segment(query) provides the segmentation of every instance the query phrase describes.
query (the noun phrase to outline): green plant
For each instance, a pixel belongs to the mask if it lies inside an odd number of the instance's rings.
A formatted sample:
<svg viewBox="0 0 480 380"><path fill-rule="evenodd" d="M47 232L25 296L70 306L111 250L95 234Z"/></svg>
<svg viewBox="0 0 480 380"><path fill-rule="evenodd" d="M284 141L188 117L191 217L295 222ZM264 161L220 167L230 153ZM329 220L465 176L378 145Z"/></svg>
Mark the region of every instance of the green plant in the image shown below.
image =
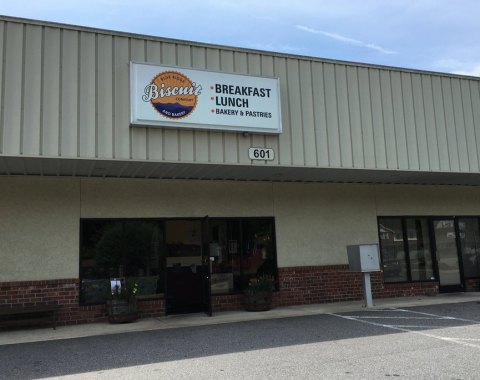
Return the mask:
<svg viewBox="0 0 480 380"><path fill-rule="evenodd" d="M274 289L275 285L275 281L273 276L264 274L259 276L255 278L251 278L249 281L248 286L246 290L246 292L250 293L267 292L272 292Z"/></svg>
<svg viewBox="0 0 480 380"><path fill-rule="evenodd" d="M129 283L127 282L126 286L120 287L122 286L116 285L112 288L110 299L114 300L127 300L132 301L136 298L135 297L138 292L138 284L134 282L133 283Z"/></svg>

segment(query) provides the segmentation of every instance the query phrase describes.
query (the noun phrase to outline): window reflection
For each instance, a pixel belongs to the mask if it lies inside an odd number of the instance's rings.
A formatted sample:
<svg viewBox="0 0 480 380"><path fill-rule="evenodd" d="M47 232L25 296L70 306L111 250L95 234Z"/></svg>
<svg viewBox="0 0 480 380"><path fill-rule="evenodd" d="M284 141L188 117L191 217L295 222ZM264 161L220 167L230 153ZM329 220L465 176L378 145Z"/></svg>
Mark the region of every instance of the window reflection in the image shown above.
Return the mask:
<svg viewBox="0 0 480 380"><path fill-rule="evenodd" d="M381 254L384 267L384 282L424 281L435 280L434 273L433 257L429 224L429 219L425 217L383 217L378 219Z"/></svg>
<svg viewBox="0 0 480 380"><path fill-rule="evenodd" d="M407 235L410 261L411 279L415 281L429 280L433 278L434 274L433 273L432 256L429 237L428 223L425 218L408 218L406 221Z"/></svg>
<svg viewBox="0 0 480 380"><path fill-rule="evenodd" d="M381 218L379 221L380 244L382 259L384 270L384 278L385 282L400 282L408 280L403 234L401 218Z"/></svg>
<svg viewBox="0 0 480 380"><path fill-rule="evenodd" d="M269 274L276 278L276 269L274 235L274 224L272 218L254 218L250 219L213 219L209 220L211 238L210 249L210 256L214 258L212 265L211 288L212 294L217 294L237 292L241 292L248 283L250 279L263 274Z"/></svg>
<svg viewBox="0 0 480 380"><path fill-rule="evenodd" d="M245 220L242 227L243 233L243 240L245 245L243 263L243 286L245 287L250 279L262 275L275 275L275 254L273 224L271 220Z"/></svg>
<svg viewBox="0 0 480 380"><path fill-rule="evenodd" d="M211 285L211 290L212 294L231 293L240 289L240 278L241 272L240 257L241 249L240 240L239 221L235 220L209 220L211 232L211 242L209 247L210 255L214 260L212 264Z"/></svg>
<svg viewBox="0 0 480 380"><path fill-rule="evenodd" d="M137 283L138 295L154 294L163 291L162 262L160 257L163 235L160 223L155 221L97 221L89 220L82 223L81 276L81 300L83 304L99 303L104 302L109 294L109 284L110 278L125 278L127 287Z"/></svg>
<svg viewBox="0 0 480 380"><path fill-rule="evenodd" d="M471 278L480 277L480 232L478 220L477 218L461 218L458 223L459 227L459 234L462 253L462 258L464 270L464 276L467 278Z"/></svg>
<svg viewBox="0 0 480 380"><path fill-rule="evenodd" d="M214 260L211 264L211 294L229 294L241 292L251 279L265 273L277 278L274 226L274 218L210 218L206 224L200 219L182 220L175 219L161 220L105 220L85 219L81 223L80 280L80 296L82 304L103 303L110 294L110 278L124 278L127 287L136 282L139 295L166 293L168 297L177 297L181 287L171 279L172 274L188 268L189 273L204 274L202 258L207 251L204 250L208 243L208 253ZM190 294L185 296L185 302L190 302L192 298ZM198 291L203 291L202 285L197 285Z"/></svg>

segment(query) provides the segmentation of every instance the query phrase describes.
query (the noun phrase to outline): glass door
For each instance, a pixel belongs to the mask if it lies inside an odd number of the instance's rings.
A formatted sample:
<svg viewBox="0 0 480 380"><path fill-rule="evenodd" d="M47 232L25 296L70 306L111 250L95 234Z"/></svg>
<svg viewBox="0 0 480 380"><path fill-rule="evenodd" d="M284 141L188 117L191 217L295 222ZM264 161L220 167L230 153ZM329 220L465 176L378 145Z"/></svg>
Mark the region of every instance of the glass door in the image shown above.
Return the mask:
<svg viewBox="0 0 480 380"><path fill-rule="evenodd" d="M433 226L435 242L435 251L439 276L440 292L457 291L463 290L462 281L460 273L459 257L458 252L457 236L455 228L455 223L453 218L446 218L442 219L433 219Z"/></svg>

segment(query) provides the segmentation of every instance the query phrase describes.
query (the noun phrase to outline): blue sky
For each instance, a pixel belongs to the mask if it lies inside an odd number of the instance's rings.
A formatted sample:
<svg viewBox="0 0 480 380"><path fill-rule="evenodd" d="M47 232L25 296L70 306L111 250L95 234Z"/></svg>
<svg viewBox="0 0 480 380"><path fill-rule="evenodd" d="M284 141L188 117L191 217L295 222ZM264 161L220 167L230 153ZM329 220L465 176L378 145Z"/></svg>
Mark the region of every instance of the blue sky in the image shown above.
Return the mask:
<svg viewBox="0 0 480 380"><path fill-rule="evenodd" d="M158 36L202 42L342 60L480 76L480 0L255 0L188 0L184 1L140 0L0 0L0 14Z"/></svg>

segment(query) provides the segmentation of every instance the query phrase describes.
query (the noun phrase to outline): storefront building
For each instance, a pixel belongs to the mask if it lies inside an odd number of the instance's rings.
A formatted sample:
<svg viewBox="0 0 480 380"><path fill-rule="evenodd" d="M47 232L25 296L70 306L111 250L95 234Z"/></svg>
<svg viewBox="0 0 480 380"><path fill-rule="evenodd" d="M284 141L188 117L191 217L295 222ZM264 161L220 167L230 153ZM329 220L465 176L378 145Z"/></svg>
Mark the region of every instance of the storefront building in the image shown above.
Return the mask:
<svg viewBox="0 0 480 380"><path fill-rule="evenodd" d="M137 283L141 316L241 309L242 291L250 279L263 274L275 276L274 304L278 306L362 299L361 276L348 270L346 245L379 243L382 269L372 277L373 298L478 290L480 273L480 82L478 78L334 61L120 33L6 17L0 17L0 273L0 305L59 303L61 323L81 323L105 320L105 300L111 277Z"/></svg>

